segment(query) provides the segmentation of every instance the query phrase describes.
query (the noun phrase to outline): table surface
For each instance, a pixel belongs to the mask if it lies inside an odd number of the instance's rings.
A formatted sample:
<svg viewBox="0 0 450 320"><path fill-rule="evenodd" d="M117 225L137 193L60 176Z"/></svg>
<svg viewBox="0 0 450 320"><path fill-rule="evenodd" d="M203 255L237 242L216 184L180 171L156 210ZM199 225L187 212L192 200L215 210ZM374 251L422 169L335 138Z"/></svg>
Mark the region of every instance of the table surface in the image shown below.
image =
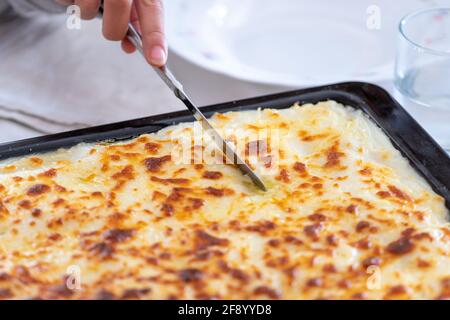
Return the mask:
<svg viewBox="0 0 450 320"><path fill-rule="evenodd" d="M17 19L0 23L0 143L84 127L136 118L183 109L184 107L170 92L139 55L127 55L121 52L119 44L102 40L100 21L83 22L81 30L70 30L66 28L64 17L42 18L33 20ZM186 90L199 105L205 105L295 89L286 87L255 84L234 79L207 71L190 63L171 53L169 60L170 65L176 75L183 83ZM444 112L416 106L402 98L394 89L391 83L378 83L391 92L424 127L443 144L450 146L450 112Z"/></svg>

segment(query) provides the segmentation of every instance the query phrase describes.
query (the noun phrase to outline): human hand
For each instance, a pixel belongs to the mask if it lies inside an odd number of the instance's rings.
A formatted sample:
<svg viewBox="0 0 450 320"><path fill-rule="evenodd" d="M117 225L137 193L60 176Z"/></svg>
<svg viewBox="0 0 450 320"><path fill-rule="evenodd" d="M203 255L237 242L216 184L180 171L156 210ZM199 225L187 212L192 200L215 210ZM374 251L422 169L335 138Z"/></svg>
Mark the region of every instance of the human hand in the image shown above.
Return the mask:
<svg viewBox="0 0 450 320"><path fill-rule="evenodd" d="M167 59L167 46L164 31L164 19L163 0L103 0L103 34L106 39L113 41L121 41L123 50L128 53L133 53L136 49L126 37L129 21L142 33L144 53L148 63L154 66L161 66L165 64ZM58 0L59 2L67 5L74 4L80 7L82 19L89 20L96 17L100 8L101 0Z"/></svg>

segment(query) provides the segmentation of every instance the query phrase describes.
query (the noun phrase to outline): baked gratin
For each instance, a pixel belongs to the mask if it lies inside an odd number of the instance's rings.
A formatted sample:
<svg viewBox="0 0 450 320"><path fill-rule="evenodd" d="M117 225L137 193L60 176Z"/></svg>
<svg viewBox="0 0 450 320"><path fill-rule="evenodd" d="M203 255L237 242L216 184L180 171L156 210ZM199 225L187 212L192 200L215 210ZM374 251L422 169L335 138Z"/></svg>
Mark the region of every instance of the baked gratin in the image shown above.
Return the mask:
<svg viewBox="0 0 450 320"><path fill-rule="evenodd" d="M361 112L331 101L312 105L296 106L282 110L270 109L216 114L211 121L231 142L243 141L262 130L277 130L279 138L275 149L273 135L262 141L248 141L238 150L261 174L269 187L269 192L260 192L233 165L180 162L172 155L182 139L192 133L192 124L181 124L169 127L155 134L143 135L127 142L79 145L70 149L0 162L0 299L38 298L49 299L369 299L441 299L450 297L450 230L445 202L410 165L392 145L388 138ZM192 154L204 148L193 143Z"/></svg>

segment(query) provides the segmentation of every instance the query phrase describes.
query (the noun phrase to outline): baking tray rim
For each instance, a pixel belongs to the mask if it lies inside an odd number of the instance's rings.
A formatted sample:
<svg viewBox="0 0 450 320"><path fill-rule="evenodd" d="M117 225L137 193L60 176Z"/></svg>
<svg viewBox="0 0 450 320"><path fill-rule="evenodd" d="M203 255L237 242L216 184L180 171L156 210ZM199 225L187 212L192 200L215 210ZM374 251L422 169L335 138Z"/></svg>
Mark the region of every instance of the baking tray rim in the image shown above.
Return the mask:
<svg viewBox="0 0 450 320"><path fill-rule="evenodd" d="M186 118L186 122L195 120L189 110L180 110L164 113L160 113L153 115L121 121L91 126L83 128L50 134L0 143L0 161L4 159L2 156L3 153L16 147L22 147L26 145L32 145L49 142L71 137L90 135L96 132L106 132L114 130L118 128L137 128L145 126L159 125L158 121L165 121L176 118ZM250 105L269 102L280 98L287 98L300 95L311 94L326 90L331 91L338 91L343 87L351 88L361 86L370 86L388 94L386 90L374 84L362 82L353 81L351 82L344 82L302 89L289 90L271 94L218 103L199 107L204 114L209 116L217 112L226 112L232 109Z"/></svg>
<svg viewBox="0 0 450 320"><path fill-rule="evenodd" d="M165 113L161 113L149 116L104 124L91 126L83 128L29 138L0 143L0 161L15 156L9 156L3 157L3 153L18 147L37 145L72 137L82 137L88 135L93 135L97 132L110 132L122 128L128 128L135 129L154 125L163 127L170 124L159 122L179 118L187 118L183 121L175 122L173 124L195 120L189 110L180 110ZM349 90L359 88L363 86L369 87L385 94L395 101L385 89L377 85L370 83L354 81L349 81L302 89L291 90L254 97L247 98L225 102L199 107L205 115L210 116L216 113L232 111L240 111L234 109L243 107L247 110L256 109L248 106L252 105L265 103L284 98L288 99L297 96L309 94L313 94L327 91L331 93L339 91L343 89ZM335 100L331 98L319 101ZM116 138L119 140L126 138ZM153 133L153 130L148 133ZM437 144L431 137L430 138ZM99 142L104 140L100 139ZM347 94L352 92L346 92ZM40 153L40 151L35 152Z"/></svg>

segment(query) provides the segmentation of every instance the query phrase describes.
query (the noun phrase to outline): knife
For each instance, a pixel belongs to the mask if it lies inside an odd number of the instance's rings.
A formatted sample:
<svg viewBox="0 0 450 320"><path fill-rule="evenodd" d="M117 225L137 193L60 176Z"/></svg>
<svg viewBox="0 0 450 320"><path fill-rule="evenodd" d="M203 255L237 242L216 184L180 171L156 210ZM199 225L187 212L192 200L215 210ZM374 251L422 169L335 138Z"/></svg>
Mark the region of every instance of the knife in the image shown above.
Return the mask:
<svg viewBox="0 0 450 320"><path fill-rule="evenodd" d="M154 70L175 95L179 99L180 99L187 108L193 115L196 120L201 124L203 129L211 136L219 148L223 153L244 175L248 176L257 187L264 191L268 190L259 175L250 168L240 157L229 143L223 139L219 132L214 128L199 109L192 101L185 92L182 85L175 77L167 66L162 67L153 67ZM127 38L145 58L142 43L142 36L130 22L128 26ZM100 9L100 14L103 14L103 6Z"/></svg>

